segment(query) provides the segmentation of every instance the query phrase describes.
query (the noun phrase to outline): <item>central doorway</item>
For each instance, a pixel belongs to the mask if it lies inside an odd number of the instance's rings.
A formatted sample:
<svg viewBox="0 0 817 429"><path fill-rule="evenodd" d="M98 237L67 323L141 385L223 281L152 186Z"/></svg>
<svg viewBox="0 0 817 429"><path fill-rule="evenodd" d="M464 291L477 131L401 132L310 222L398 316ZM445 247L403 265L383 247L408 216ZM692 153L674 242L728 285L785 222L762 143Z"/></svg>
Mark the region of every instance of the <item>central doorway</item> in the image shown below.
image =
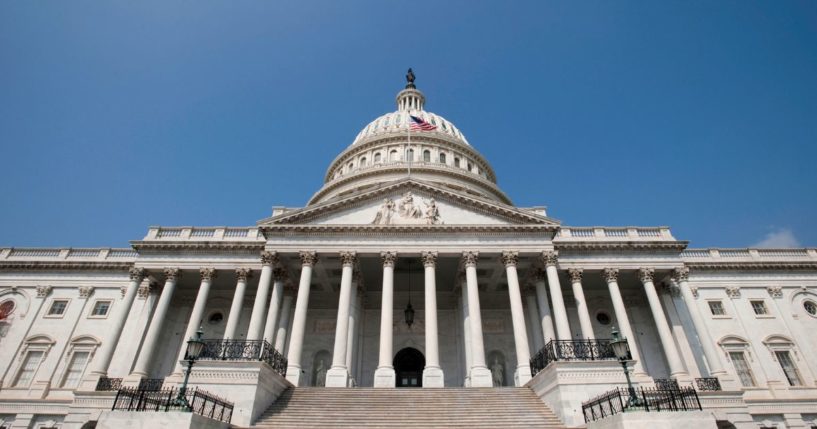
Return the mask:
<svg viewBox="0 0 817 429"><path fill-rule="evenodd" d="M423 354L415 348L407 347L399 351L394 357L393 364L396 375L396 387L422 387L422 376L425 365L425 359Z"/></svg>

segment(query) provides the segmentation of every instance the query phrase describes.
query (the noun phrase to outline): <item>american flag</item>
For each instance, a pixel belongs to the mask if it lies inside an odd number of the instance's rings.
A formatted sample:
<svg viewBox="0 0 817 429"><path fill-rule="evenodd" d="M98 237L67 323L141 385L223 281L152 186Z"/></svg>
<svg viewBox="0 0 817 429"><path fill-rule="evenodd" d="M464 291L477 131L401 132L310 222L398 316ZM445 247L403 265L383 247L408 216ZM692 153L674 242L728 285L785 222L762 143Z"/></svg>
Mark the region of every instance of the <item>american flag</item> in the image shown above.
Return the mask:
<svg viewBox="0 0 817 429"><path fill-rule="evenodd" d="M437 127L429 123L418 117L409 114L411 120L410 123L410 130L419 131L432 131L437 129Z"/></svg>

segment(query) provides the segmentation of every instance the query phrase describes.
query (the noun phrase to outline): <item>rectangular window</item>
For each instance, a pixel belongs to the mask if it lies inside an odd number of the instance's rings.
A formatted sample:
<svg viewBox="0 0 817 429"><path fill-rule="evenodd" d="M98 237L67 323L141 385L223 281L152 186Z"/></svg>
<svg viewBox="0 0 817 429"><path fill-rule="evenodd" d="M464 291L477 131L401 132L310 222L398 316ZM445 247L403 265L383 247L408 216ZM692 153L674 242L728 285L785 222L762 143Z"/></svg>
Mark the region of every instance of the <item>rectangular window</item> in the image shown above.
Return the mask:
<svg viewBox="0 0 817 429"><path fill-rule="evenodd" d="M752 372L746 360L744 352L729 352L730 360L731 360L743 387L753 387L755 384Z"/></svg>
<svg viewBox="0 0 817 429"><path fill-rule="evenodd" d="M63 315L65 311L68 304L68 300L54 300L51 305L49 309L47 314L50 316L56 316Z"/></svg>
<svg viewBox="0 0 817 429"><path fill-rule="evenodd" d="M84 352L74 352L68 366L63 380L62 387L69 388L77 387L82 376L90 353L86 351Z"/></svg>
<svg viewBox="0 0 817 429"><path fill-rule="evenodd" d="M44 351L29 351L26 356L21 366L14 384L15 387L28 387L32 380L39 365L40 361L44 355Z"/></svg>
<svg viewBox="0 0 817 429"><path fill-rule="evenodd" d="M110 310L111 302L106 300L104 301L98 301L95 303L90 316L95 316L99 317L106 316Z"/></svg>
<svg viewBox="0 0 817 429"><path fill-rule="evenodd" d="M766 315L768 314L768 310L766 306L765 301L761 300L751 300L750 303L755 314L758 315Z"/></svg>
<svg viewBox="0 0 817 429"><path fill-rule="evenodd" d="M798 386L802 385L802 383L799 372L797 368L792 360L790 355L788 351L774 351L778 361L779 362L788 381L791 386Z"/></svg>
<svg viewBox="0 0 817 429"><path fill-rule="evenodd" d="M709 301L708 303L712 315L718 316L721 315L725 315L725 311L721 301Z"/></svg>

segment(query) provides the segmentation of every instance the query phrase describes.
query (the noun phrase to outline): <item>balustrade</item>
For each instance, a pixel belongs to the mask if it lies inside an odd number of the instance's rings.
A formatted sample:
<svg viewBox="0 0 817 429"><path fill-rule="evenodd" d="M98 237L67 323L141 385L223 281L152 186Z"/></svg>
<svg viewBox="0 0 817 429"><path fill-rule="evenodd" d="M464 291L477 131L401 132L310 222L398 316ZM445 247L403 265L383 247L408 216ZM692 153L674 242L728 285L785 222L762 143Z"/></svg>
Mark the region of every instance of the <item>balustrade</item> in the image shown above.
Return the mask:
<svg viewBox="0 0 817 429"><path fill-rule="evenodd" d="M610 345L611 339L598 339L594 340L552 340L546 345L530 359L531 372L533 376L545 368L550 362L557 361L584 360L614 360L616 357Z"/></svg>

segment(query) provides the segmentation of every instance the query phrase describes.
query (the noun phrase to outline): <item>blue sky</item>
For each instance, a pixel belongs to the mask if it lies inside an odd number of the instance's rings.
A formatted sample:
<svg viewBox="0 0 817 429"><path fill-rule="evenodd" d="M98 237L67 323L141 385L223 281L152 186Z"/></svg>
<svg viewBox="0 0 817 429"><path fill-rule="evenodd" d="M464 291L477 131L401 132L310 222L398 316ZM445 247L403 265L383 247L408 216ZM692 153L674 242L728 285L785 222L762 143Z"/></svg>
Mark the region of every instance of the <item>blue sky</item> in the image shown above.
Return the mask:
<svg viewBox="0 0 817 429"><path fill-rule="evenodd" d="M428 97L426 108L453 121L494 167L501 187L518 206L548 205L550 215L569 225L668 225L692 246L742 247L756 244L817 246L817 170L817 2L682 1L674 2L485 2L481 1L167 2L44 2L4 1L0 11L0 246L123 246L144 236L149 225L251 225L269 214L273 205L302 206L317 189L330 162L371 119L395 108L394 99L409 65L417 72L417 85Z"/></svg>

